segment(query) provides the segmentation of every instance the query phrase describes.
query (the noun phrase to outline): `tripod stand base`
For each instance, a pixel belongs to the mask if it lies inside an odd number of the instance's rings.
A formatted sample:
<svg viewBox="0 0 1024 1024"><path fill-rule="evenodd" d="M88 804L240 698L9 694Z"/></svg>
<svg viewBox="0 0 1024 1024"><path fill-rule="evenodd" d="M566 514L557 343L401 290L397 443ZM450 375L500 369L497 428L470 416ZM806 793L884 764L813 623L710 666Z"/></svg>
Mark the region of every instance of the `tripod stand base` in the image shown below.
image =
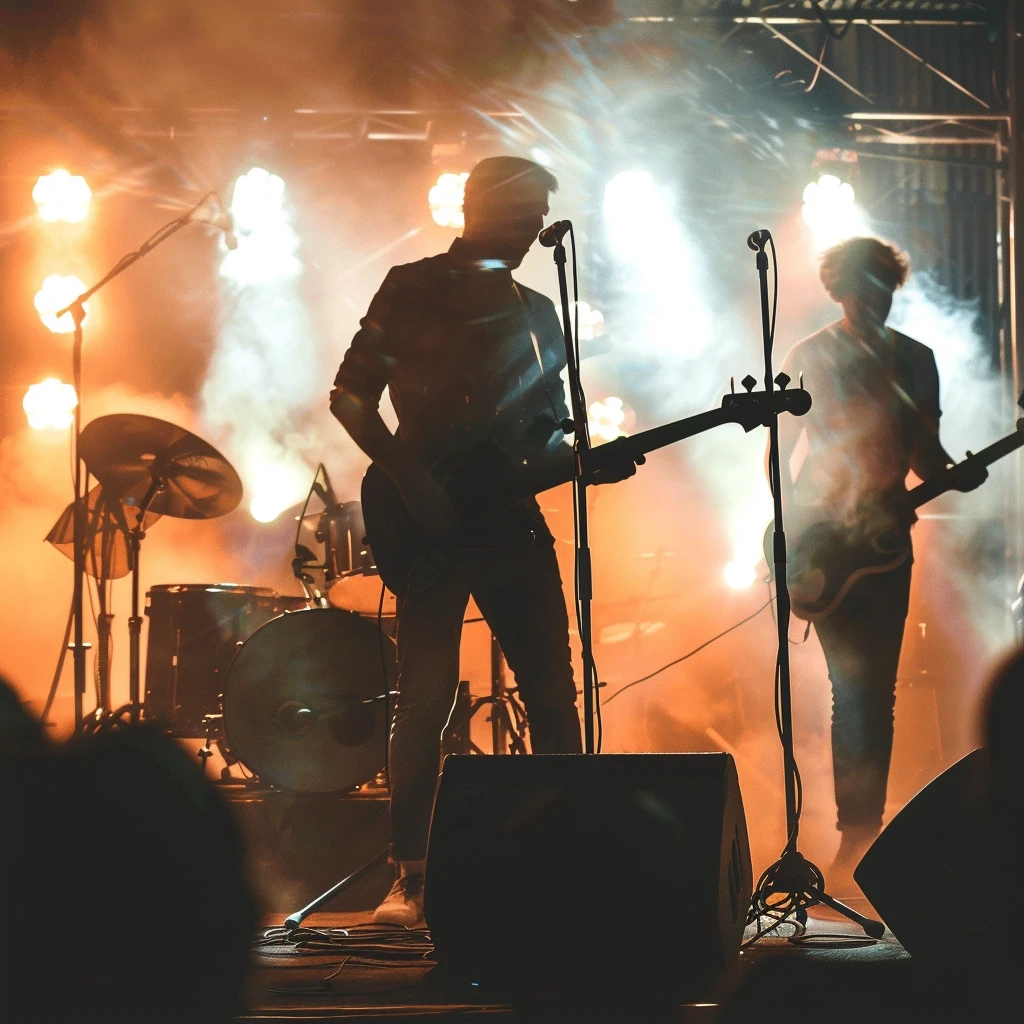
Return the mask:
<svg viewBox="0 0 1024 1024"><path fill-rule="evenodd" d="M868 936L875 939L881 939L885 931L885 925L861 914L816 887L808 886L808 892L817 904L823 905L842 914L861 927Z"/></svg>
<svg viewBox="0 0 1024 1024"><path fill-rule="evenodd" d="M825 880L820 870L794 849L787 849L779 860L763 873L752 896L748 923L759 921L761 917L775 918L776 923L764 932L759 931L755 939L786 922L803 923L808 909L816 905L827 906L860 926L870 938L881 939L886 928L882 923L862 915L825 892Z"/></svg>

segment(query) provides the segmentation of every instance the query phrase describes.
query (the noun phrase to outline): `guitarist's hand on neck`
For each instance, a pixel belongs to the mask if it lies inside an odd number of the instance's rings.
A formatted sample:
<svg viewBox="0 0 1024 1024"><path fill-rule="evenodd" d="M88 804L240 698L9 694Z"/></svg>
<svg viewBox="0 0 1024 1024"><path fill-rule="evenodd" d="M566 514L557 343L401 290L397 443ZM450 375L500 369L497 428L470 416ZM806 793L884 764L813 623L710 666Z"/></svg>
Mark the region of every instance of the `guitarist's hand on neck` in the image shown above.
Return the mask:
<svg viewBox="0 0 1024 1024"><path fill-rule="evenodd" d="M953 489L963 492L972 491L980 486L988 477L988 470L984 465L974 461L969 455L964 461L952 467L956 482Z"/></svg>

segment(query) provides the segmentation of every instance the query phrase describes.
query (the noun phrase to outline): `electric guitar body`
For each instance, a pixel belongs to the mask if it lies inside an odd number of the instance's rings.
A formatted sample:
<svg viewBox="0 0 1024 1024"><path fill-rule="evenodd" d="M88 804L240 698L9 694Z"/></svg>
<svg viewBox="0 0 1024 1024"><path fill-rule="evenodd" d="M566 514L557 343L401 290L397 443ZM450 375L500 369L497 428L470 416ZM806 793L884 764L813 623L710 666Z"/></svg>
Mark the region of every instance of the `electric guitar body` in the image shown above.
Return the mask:
<svg viewBox="0 0 1024 1024"><path fill-rule="evenodd" d="M851 542L848 530L830 521L819 521L787 529L787 577L793 615L808 622L821 622L836 610L856 583L865 576L890 572L906 562L911 550L895 530L862 540ZM909 491L906 497L906 508L911 512L941 494L955 488L966 464L986 467L1024 445L1024 419L1019 419L1015 431L974 454L969 453L964 463L947 469ZM767 526L763 542L765 558L770 568L774 566L773 542L774 522Z"/></svg>
<svg viewBox="0 0 1024 1024"><path fill-rule="evenodd" d="M575 453L566 445L557 457L535 466L517 466L493 445L485 442L459 452L432 468L432 473L451 499L460 522L468 525L526 498L574 479ZM458 527L452 537L439 540L426 536L410 512L393 480L375 464L369 465L362 483L361 502L367 538L378 571L386 587L399 598L406 593L414 567L419 566L439 573L461 547ZM726 394L720 408L604 444L590 451L584 471L590 476L630 460L639 464L649 452L724 423L738 422L746 431L768 423L777 411L803 416L810 408L811 396L803 389Z"/></svg>

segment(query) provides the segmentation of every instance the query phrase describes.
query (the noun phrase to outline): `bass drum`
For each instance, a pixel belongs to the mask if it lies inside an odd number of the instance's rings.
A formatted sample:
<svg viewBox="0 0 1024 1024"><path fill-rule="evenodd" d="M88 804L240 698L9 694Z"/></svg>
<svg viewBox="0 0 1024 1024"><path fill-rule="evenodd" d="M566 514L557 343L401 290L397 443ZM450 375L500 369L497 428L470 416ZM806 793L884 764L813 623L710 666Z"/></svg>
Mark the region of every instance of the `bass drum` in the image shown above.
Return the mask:
<svg viewBox="0 0 1024 1024"><path fill-rule="evenodd" d="M372 780L384 766L385 756L387 694L394 692L397 675L395 648L391 639L360 615L327 607L285 613L257 629L239 648L228 673L223 700L223 727L232 754L264 781L280 789L303 793L343 792Z"/></svg>

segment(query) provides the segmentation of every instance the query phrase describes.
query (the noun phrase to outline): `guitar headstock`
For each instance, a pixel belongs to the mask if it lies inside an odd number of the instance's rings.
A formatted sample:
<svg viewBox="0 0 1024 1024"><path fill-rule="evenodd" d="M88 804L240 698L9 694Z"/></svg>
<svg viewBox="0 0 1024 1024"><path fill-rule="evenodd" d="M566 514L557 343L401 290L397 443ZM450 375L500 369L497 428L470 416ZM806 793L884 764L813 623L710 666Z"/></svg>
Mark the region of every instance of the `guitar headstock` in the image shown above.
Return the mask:
<svg viewBox="0 0 1024 1024"><path fill-rule="evenodd" d="M746 393L731 392L723 397L722 408L730 413L733 420L738 423L748 432L758 426L768 426L776 413L788 413L799 416L806 414L811 406L811 395L801 386L791 390L786 389L791 380L786 374L781 373L774 379L780 390L770 392L752 390L758 381L748 374L741 382Z"/></svg>

